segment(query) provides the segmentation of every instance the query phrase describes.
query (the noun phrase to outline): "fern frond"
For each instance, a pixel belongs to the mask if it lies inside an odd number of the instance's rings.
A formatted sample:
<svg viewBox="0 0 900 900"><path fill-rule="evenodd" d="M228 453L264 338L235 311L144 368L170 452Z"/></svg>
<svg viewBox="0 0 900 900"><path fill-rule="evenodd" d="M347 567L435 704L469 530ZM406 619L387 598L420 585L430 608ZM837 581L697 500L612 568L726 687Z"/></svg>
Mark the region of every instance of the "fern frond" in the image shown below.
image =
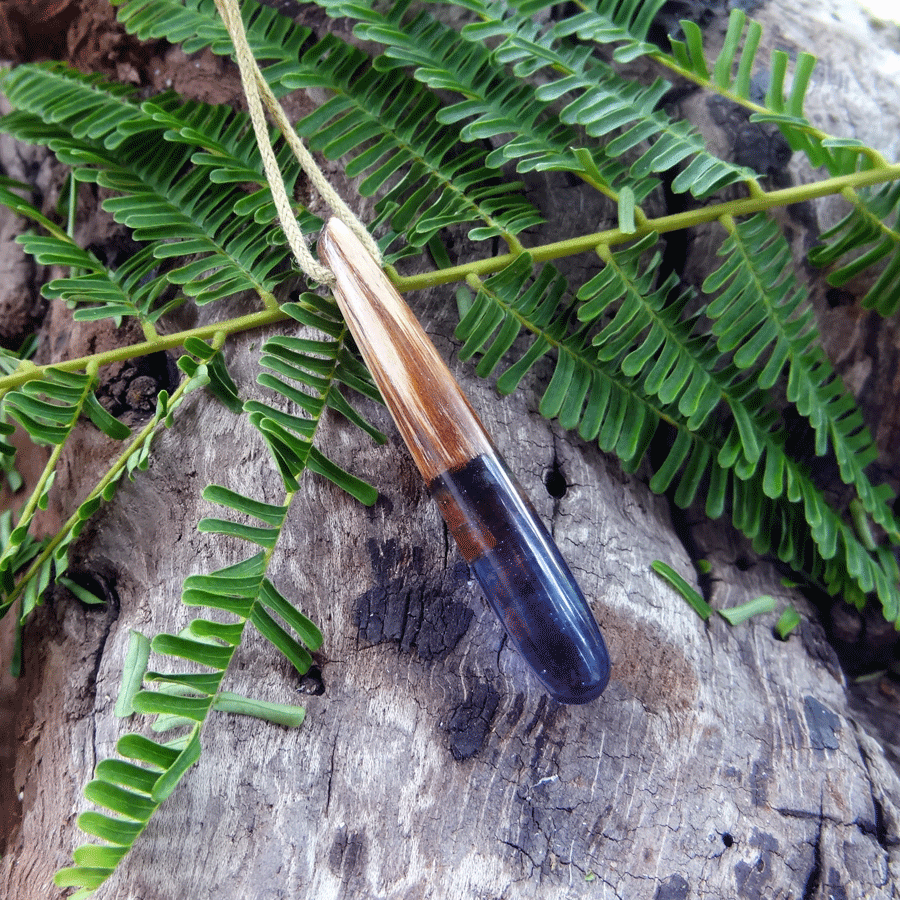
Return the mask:
<svg viewBox="0 0 900 900"><path fill-rule="evenodd" d="M176 110L171 97L164 97L143 109L114 91L110 102L105 84L60 66L20 66L2 80L5 92L18 110L0 121L1 127L23 140L49 142L61 160L73 166L77 179L95 182L119 193L103 204L117 220L132 229L136 241L153 243L153 256L146 255L127 269L118 284L140 285L142 279L155 277L153 260L189 255L201 257L164 273L166 279L203 304L243 290L255 290L267 304L273 304L272 289L290 275L290 253L283 238L273 245L270 221L256 221L259 202L252 202L250 212L241 206L248 198L236 183L224 186L210 182L209 167L192 165L196 144L184 144L172 118L185 130L193 128L214 150L222 146L227 132L231 150L243 145L247 152L242 168L257 171L256 183L266 183L254 143L237 138L236 132L249 132L248 119L230 111L222 113L197 103ZM73 109L99 122L90 134L103 132L102 139L76 135L72 130L75 114L52 99L59 93L71 99ZM160 294L158 281L134 301L144 310ZM60 121L55 127L43 120L47 105ZM313 217L300 218L301 227L317 228L321 222ZM59 285L61 291L77 297L78 283ZM93 102L104 116L93 115Z"/></svg>
<svg viewBox="0 0 900 900"><path fill-rule="evenodd" d="M67 237L63 239L50 235L22 234L15 240L42 265L66 265L78 270L79 274L50 281L42 286L42 294L49 299L59 299L74 307L73 318L77 320L94 320L100 318L136 317L143 323L154 323L161 316L183 302L182 297L160 305L155 304L169 284L163 275L148 277L147 272L156 265L151 248L146 248L128 259L117 270L111 270L104 265L89 251L83 250Z"/></svg>
<svg viewBox="0 0 900 900"><path fill-rule="evenodd" d="M122 759L104 759L97 765L94 778L85 788L85 796L105 812L88 811L79 817L79 828L105 843L84 845L74 852L75 866L60 870L54 878L58 887L77 886L86 897L109 877L146 827L147 823L201 754L200 729L213 710L257 716L290 727L298 727L304 719L304 708L246 698L220 689L222 680L249 622L303 674L313 661L310 652L321 647L322 635L318 628L280 593L266 575L271 554L261 551L234 565L203 575L190 576L184 580L182 603L223 611L232 621L195 618L180 635L158 634L150 643L142 635L132 636L123 676L122 698L116 709L121 716L136 712L157 716L156 730L188 729L165 744L132 733L121 738L116 747ZM204 498L240 515L265 523L263 528L247 526L229 519L209 518L199 524L200 531L213 531L256 542L260 532L267 531L265 545L271 549L281 532L289 504L265 503L216 484L204 490ZM199 672L148 672L149 649L178 666L184 659L208 671ZM156 687L141 688L145 680Z"/></svg>
<svg viewBox="0 0 900 900"><path fill-rule="evenodd" d="M566 20L543 28L526 13L495 19L488 18L496 4L485 4L481 13L484 23L462 29L462 36L481 41L486 28L492 36L504 39L494 53L498 61L511 66L517 76L528 77L540 70L548 80L537 88L535 95L541 102L552 103L568 97L558 117L564 124L580 126L588 136L605 140L604 151L610 157L619 157L651 142L629 169L630 176L638 181L691 160L673 181L672 189L677 192L691 191L696 197L703 197L732 183L755 181L755 174L751 170L717 158L707 151L702 137L685 122L673 122L657 106L670 85L661 80L645 86L621 77L605 62L593 56L589 47L569 40L571 34L581 32L596 35L615 23L602 14L582 13L576 23Z"/></svg>
<svg viewBox="0 0 900 900"><path fill-rule="evenodd" d="M826 267L841 263L839 267L829 273L828 282L835 286L841 286L857 276L882 267L875 282L862 300L863 307L877 310L883 316L893 315L900 307L900 181L882 186L858 191L845 191L844 195L853 205L851 212L835 225L819 236L824 243L810 250L809 259L815 266Z"/></svg>
<svg viewBox="0 0 900 900"><path fill-rule="evenodd" d="M387 15L368 5L342 0L316 0L333 17L349 16L359 21L353 32L363 39L375 41L385 46L384 56L378 62L379 69L412 65L415 77L433 90L450 90L465 99L442 107L437 117L442 124L457 126L464 122L459 132L461 140L475 143L489 138L500 145L485 158L486 166L499 169L512 161L518 171L570 171L614 197L616 185L623 183L627 171L618 161L607 158L601 145L591 146L592 168L589 173L573 149L583 143L576 131L558 121L549 104L538 98L534 88L506 72L486 47L479 43L460 45L459 34L424 12L405 22L406 3L397 3ZM640 200L657 185L654 179L630 180L629 184Z"/></svg>
<svg viewBox="0 0 900 900"><path fill-rule="evenodd" d="M55 125L76 140L100 146L108 151L120 147L128 132L120 129L125 126L137 127L143 118L136 100L138 92L130 86L104 80L101 76L79 74L76 78L74 71L59 63L51 62L19 66L3 75L2 82L4 91L14 108L40 113L41 121L48 125Z"/></svg>
<svg viewBox="0 0 900 900"><path fill-rule="evenodd" d="M725 222L730 234L718 252L729 260L705 280L704 292L721 294L706 307L706 315L713 319L712 329L722 353L731 353L738 368L756 370L758 383L764 390L773 387L787 370L787 397L809 421L816 435L815 450L821 457L829 448L834 452L843 482L853 485L865 511L896 540L900 540L900 529L890 508L891 493L885 484L875 489L864 470L877 456L877 449L852 397L848 394L820 346L812 309L808 304L806 294L793 276L790 249L775 222L764 215L739 223Z"/></svg>
<svg viewBox="0 0 900 900"><path fill-rule="evenodd" d="M347 175L364 177L359 188L362 195L380 194L373 227L383 222L402 235L405 243L414 249L424 246L439 230L454 224L478 223L469 233L474 241L500 235L509 242L521 231L543 220L524 198L521 185L504 180L484 165L484 153L479 147L459 151L459 133L440 124L438 117L441 105L436 96L394 71L379 74L366 54L329 36L308 51L294 74L285 77L284 85L296 88L323 87L334 93L329 100L295 126L299 135L309 138L310 149L321 151L326 158L348 157Z"/></svg>
<svg viewBox="0 0 900 900"><path fill-rule="evenodd" d="M78 817L78 826L87 834L105 841L105 845L87 844L76 849L73 855L76 866L58 871L53 879L58 887L81 887L76 896L86 897L103 884L143 831L154 813L200 756L199 725L195 725L185 739L180 739L181 748L162 744L137 735L127 735L119 741L118 749L123 757L135 760L143 765L116 760L105 760L98 764L94 779L85 788L85 797L107 812L87 812Z"/></svg>
<svg viewBox="0 0 900 900"><path fill-rule="evenodd" d="M602 253L608 266L578 293L589 302L579 313L586 320L600 311L589 304L624 297L611 323L593 338L600 358L618 360L625 374L635 373L645 392L677 411L684 421L666 461L650 481L652 490L667 490L677 471L682 475L674 496L679 506L692 502L703 471L712 460L705 444L716 447L715 466L733 472L732 519L753 542L758 552L776 552L783 561L802 571L800 555L785 559L785 533L776 526L801 518L796 510L778 512L777 501L784 497L788 504L798 504L816 549L814 559L804 547L807 572L822 574L837 554L844 564L840 587L853 597L876 591L886 613L896 616L900 590L877 555L868 552L845 521L830 507L804 467L786 454L786 435L761 383L743 370L762 352L754 338L761 334L773 340L768 322L760 326L759 310L747 309L749 297L731 307L740 318L744 339L732 362L726 364L706 336L670 302L662 307L659 296L648 292L646 275L655 268L637 269L637 247L615 254ZM787 299L784 310L765 312L784 329L783 340L795 339L799 360L789 370L788 397L820 427L827 427L845 478L855 484L868 505L894 535L898 527L885 503L888 491L872 487L861 469L872 459L871 441L851 398L843 393L823 355L810 347L810 317L793 326L787 318L796 305L771 253L764 253L765 242L755 248L761 254L760 270L767 271ZM724 507L724 492L728 479L713 474L707 496L707 512ZM731 417L723 432L706 424L717 404ZM599 285L603 291L599 297L590 297ZM829 572L828 580L834 588L834 575ZM806 353L799 352L805 338ZM694 446L686 433L694 434Z"/></svg>
<svg viewBox="0 0 900 900"><path fill-rule="evenodd" d="M277 95L291 89L316 86L335 92L335 96L296 126L299 134L311 137L311 146L330 158L349 156L348 174L365 176L360 189L366 195L386 191L385 183L403 169L405 173L378 202L376 224L386 222L396 234L388 234L384 244L398 242L401 248L390 257L395 259L425 245L437 231L454 223L474 223L473 240L502 235L508 239L542 219L522 195L520 186L505 181L483 164L484 151L474 148L458 153L459 137L455 130L439 124L435 117L438 103L434 96L400 74L378 75L365 54L332 36L307 49L310 32L254 2L242 6L249 44L258 60L274 60L263 72ZM233 50L211 0L136 0L122 4L119 18L142 35L178 40L192 27L191 49L209 46L215 53L230 55ZM213 147L209 154L194 154L194 164L214 166L213 181L255 181L239 162L225 162L228 155L240 160L245 154ZM242 213L254 211L257 221L269 221L274 211L264 179L261 190L236 207ZM289 189L299 171L295 161L286 155L279 159ZM197 129L180 129L186 140L197 143ZM164 123L166 113L156 112L157 120Z"/></svg>
<svg viewBox="0 0 900 900"><path fill-rule="evenodd" d="M845 175L874 166L885 165L880 154L856 140L836 139L812 125L803 113L804 101L815 63L815 57L804 52L797 55L789 89L786 82L790 59L785 51L774 48L767 63L762 64L757 60L762 31L761 26L739 9L733 8L720 54L710 63L705 56L703 36L696 22L681 20L684 41L670 37L671 54L645 44L628 43L616 50L613 57L623 63L645 53L681 76L750 110L751 121L777 124L792 150L804 152L814 167L825 166L832 176ZM764 97L755 97L755 82L763 74L769 82ZM601 27L596 38L585 29L579 30L579 37L606 42Z"/></svg>
<svg viewBox="0 0 900 900"><path fill-rule="evenodd" d="M307 416L299 416L266 403L251 400L245 406L251 421L262 435L274 456L286 485L292 486L305 468L325 477L365 504L374 503L378 493L373 487L329 460L313 446L314 435L326 408L330 408L344 416L379 442L386 440L383 434L366 420L339 390L339 384L361 386L370 397L375 387L355 366L348 365L344 347L348 333L335 303L313 294L304 294L298 303L285 304L283 309L299 322L322 331L331 340L318 340L282 337L273 338L264 345L260 364L265 370L256 378L259 384L274 391L281 399L299 408Z"/></svg>
<svg viewBox="0 0 900 900"><path fill-rule="evenodd" d="M650 481L651 490L671 493L678 506L690 505L705 491L706 513L715 518L730 510L733 523L751 539L758 553L775 553L782 561L835 590L857 599L875 590L888 616L897 617L900 593L879 553L869 553L852 530L828 504L806 470L788 456L779 417L754 376L724 360L697 316L684 316L685 296L672 300L672 281L654 287L655 258L641 259L654 244L652 236L614 254L598 248L606 267L577 293L580 305L566 299L567 287L561 276L548 266L532 279L530 259L524 257L482 284L470 280L480 291L459 326L463 358L482 352L478 374L490 375L523 329L537 337L497 380L500 391L512 390L536 361L555 348L558 360L539 406L540 412L618 455L627 470L636 470L661 422L675 426L674 441ZM832 428L844 430L847 447L857 446L859 434L843 401L834 403ZM828 380L814 382L823 392L822 404L830 397ZM872 489L871 500L883 503L881 489Z"/></svg>
<svg viewBox="0 0 900 900"><path fill-rule="evenodd" d="M86 375L66 372L58 369L49 369L45 378L27 382L21 389L7 393L3 399L6 410L28 433L35 442L46 445L62 445L81 413L91 386L91 378Z"/></svg>
<svg viewBox="0 0 900 900"><path fill-rule="evenodd" d="M701 30L694 21L681 20L684 40L669 37L672 53L666 53L610 24L608 17L615 2L581 0L588 9L556 27L561 32L575 33L580 39L602 44L619 43L613 54L615 61L627 63L642 55L648 55L678 74L745 107L752 112L751 121L774 123L779 127L792 149L804 151L814 166L825 166L832 175L843 175L884 162L879 154L857 140L833 138L813 126L803 114L803 105L816 59L809 53L798 53L789 90L785 82L790 62L787 52L775 48L767 62L759 63L758 56L763 27L739 9L732 9L721 50L713 61L706 58ZM768 87L763 97L756 96L758 75L768 79ZM638 4L649 12L654 4Z"/></svg>

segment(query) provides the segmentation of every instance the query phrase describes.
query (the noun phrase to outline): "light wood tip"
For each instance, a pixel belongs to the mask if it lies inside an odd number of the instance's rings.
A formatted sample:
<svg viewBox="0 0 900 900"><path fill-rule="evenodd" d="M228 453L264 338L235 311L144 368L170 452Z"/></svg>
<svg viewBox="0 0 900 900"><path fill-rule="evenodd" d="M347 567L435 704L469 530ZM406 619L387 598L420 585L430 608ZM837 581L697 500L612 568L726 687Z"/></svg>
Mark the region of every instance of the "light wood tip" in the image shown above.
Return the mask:
<svg viewBox="0 0 900 900"><path fill-rule="evenodd" d="M360 240L346 224L336 217L332 216L326 223L320 235L318 243L321 255L327 256L331 248L345 257L355 258L359 254L363 254L362 259L371 259L371 255Z"/></svg>

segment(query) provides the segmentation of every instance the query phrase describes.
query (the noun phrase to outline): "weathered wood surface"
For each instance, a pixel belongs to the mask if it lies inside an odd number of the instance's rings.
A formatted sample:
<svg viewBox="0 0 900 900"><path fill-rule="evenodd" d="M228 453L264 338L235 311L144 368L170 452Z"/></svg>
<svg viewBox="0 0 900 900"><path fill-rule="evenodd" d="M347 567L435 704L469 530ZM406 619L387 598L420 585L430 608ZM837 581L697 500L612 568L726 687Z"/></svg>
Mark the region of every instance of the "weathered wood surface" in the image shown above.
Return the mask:
<svg viewBox="0 0 900 900"><path fill-rule="evenodd" d="M322 432L322 448L379 487L380 501L367 510L315 476L304 480L270 574L322 628L321 694L301 695L311 689L260 638L245 639L226 687L271 700L307 703L308 719L299 731L217 713L203 733L204 757L157 815L118 874L96 895L103 900L333 898L403 900L615 898L626 900L893 898L900 896L900 779L877 742L854 721L837 661L804 599L784 589L770 567L751 558L724 525L672 521L667 504L593 448L577 442L536 415L534 390L501 400L454 358L452 287L409 299L544 517L581 582L607 639L613 663L611 686L597 702L578 708L548 702L513 652L470 578L383 410L372 411L393 438L380 449L334 416ZM35 900L60 896L49 880L80 840L74 824L92 768L127 727L112 714L129 631L178 631L189 619L178 599L184 576L234 562L245 549L197 534L195 523L212 508L197 498L211 480L277 502L278 482L260 440L246 423L196 395L161 439L149 473L122 489L84 546L81 566L111 588L108 607L88 610L70 601L51 604L30 625L27 676L15 697L17 757L12 787L22 809L0 864L0 896ZM712 603L728 607L768 592L804 611L804 624L785 644L772 637L774 614L731 629L716 617L707 626L648 569L657 557L689 575L694 553L712 561ZM230 363L247 397L262 395L254 380L262 335L236 342ZM549 216L597 215L574 189L543 200ZM86 481L82 456L69 460L63 489L75 496ZM565 479L564 496L549 496L545 477L556 468ZM83 454L100 460L108 449L86 430Z"/></svg>

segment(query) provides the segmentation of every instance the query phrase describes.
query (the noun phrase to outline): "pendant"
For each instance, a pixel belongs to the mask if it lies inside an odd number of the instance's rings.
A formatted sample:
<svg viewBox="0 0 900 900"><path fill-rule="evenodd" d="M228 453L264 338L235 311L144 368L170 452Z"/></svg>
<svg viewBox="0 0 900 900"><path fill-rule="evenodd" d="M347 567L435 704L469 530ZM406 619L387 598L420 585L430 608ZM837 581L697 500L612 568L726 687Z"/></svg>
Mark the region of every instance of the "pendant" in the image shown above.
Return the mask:
<svg viewBox="0 0 900 900"><path fill-rule="evenodd" d="M429 338L380 267L347 226L333 217L327 224L319 241L319 257L336 276L334 294L356 343L413 458L454 539L515 647L551 696L562 703L586 703L598 697L608 683L610 664L604 640L582 593L556 545Z"/></svg>

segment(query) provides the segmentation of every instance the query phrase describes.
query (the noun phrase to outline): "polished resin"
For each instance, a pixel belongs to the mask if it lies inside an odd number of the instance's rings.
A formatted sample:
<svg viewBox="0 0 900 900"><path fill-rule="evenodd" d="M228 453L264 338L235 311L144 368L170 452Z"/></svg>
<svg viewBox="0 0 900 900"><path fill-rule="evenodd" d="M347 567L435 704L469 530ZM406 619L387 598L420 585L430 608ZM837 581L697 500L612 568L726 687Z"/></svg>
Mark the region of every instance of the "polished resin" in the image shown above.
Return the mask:
<svg viewBox="0 0 900 900"><path fill-rule="evenodd" d="M428 485L462 553L515 646L554 699L564 703L585 703L595 698L604 690L609 678L609 659L604 640L582 593L556 545L503 461L494 454L481 454L456 470L442 473Z"/></svg>

